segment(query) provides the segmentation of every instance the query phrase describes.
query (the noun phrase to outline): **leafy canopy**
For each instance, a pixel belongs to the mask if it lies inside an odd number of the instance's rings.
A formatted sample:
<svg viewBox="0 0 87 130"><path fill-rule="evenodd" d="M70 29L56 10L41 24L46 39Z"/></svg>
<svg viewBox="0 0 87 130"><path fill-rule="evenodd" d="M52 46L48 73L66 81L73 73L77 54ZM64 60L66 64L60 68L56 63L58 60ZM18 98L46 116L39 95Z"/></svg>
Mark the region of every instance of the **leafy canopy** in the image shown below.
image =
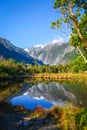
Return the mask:
<svg viewBox="0 0 87 130"><path fill-rule="evenodd" d="M54 7L53 5L54 9L56 9L59 13L63 14L60 16L62 17L57 20L58 21L53 22L51 27L54 28L58 28L58 29L62 27L63 24L66 24L67 29L71 32L72 32L72 36L71 34L72 40L73 38L78 42L74 44L81 44L81 43L85 46L87 47L87 0L54 0Z"/></svg>

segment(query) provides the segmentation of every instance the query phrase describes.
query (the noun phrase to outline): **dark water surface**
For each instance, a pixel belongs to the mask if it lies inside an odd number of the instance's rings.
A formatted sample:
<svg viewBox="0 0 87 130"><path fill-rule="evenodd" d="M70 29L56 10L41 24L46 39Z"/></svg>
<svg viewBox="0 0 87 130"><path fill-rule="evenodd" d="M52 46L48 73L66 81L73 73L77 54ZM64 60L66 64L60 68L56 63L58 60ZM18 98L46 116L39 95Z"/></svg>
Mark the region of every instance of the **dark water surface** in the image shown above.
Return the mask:
<svg viewBox="0 0 87 130"><path fill-rule="evenodd" d="M82 79L79 79L79 80L55 81L44 81L46 82L38 81L26 81L18 83L14 83L17 90L19 85L20 86L23 86L22 90L21 88L21 92L17 92L17 94L9 101L14 105L22 105L29 109L33 109L37 106L39 105L45 108L49 108L55 105L67 105L72 104L76 106L87 107L87 81ZM11 86L13 87L12 83L10 83L10 87ZM9 84L7 85L9 86ZM0 90L1 92L1 88ZM16 89L15 91L17 91Z"/></svg>

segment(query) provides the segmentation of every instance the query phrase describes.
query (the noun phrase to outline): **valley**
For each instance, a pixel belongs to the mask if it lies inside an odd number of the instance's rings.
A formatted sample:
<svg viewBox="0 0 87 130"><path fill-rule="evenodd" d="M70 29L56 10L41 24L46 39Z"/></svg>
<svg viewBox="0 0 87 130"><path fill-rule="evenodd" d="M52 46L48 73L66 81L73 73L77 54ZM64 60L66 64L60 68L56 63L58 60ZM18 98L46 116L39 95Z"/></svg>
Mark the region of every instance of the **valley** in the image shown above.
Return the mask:
<svg viewBox="0 0 87 130"><path fill-rule="evenodd" d="M85 130L87 127L86 118L87 120L87 106L86 102L87 98L87 64L81 56L76 51L76 49L67 43L63 42L51 42L46 45L42 46L38 45L34 47L34 46L30 48L24 49L14 46L10 41L4 38L0 37L0 129L3 130L35 130L33 129L40 130L47 130L45 129L52 130L72 130L80 128ZM84 120L82 119L84 115ZM82 120L82 124L80 124Z"/></svg>

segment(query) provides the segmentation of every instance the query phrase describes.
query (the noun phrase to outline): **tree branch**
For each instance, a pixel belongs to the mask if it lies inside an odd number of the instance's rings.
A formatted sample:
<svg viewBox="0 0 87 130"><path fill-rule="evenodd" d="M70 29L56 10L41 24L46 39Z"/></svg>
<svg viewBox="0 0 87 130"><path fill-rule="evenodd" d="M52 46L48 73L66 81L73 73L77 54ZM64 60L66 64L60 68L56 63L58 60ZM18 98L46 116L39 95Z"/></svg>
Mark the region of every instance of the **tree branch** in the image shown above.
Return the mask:
<svg viewBox="0 0 87 130"><path fill-rule="evenodd" d="M76 46L77 49L83 58L86 63L87 63L87 61L85 57L82 52L78 46Z"/></svg>

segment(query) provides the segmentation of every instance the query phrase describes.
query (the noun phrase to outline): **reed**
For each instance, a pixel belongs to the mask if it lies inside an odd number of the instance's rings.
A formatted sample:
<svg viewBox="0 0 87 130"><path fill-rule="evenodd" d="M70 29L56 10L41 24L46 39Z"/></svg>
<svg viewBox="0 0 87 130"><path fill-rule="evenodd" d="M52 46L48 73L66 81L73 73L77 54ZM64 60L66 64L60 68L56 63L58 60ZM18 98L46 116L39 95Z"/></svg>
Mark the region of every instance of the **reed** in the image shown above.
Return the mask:
<svg viewBox="0 0 87 130"><path fill-rule="evenodd" d="M62 79L78 79L82 78L87 79L87 74L83 73L77 73L79 74L75 73L76 74L70 73L59 73L61 74L54 73L48 74L50 73L42 73L38 74L34 74L33 77L33 78L37 78L35 79L40 78L41 78L45 80L46 79L53 79L57 80Z"/></svg>

